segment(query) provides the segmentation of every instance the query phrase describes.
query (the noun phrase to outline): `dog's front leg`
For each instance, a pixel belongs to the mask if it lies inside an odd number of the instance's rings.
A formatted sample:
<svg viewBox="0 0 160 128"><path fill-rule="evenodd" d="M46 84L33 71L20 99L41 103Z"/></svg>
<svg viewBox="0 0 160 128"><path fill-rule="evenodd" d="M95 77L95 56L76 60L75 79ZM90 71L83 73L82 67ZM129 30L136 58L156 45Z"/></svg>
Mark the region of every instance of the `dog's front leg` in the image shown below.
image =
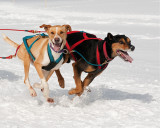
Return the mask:
<svg viewBox="0 0 160 128"><path fill-rule="evenodd" d="M42 71L42 66L39 62L38 64L35 60L34 65L41 80L41 84L44 89L43 92L44 97L45 97L48 102L52 103L55 101L53 99L49 97L49 87L45 77Z"/></svg>
<svg viewBox="0 0 160 128"><path fill-rule="evenodd" d="M60 72L60 69L56 70L55 70L58 80L60 87L63 88L65 87L65 84L64 79Z"/></svg>
<svg viewBox="0 0 160 128"><path fill-rule="evenodd" d="M43 70L42 69L43 75L44 75L47 82L48 82L49 78L50 78L54 71L54 70L49 71ZM40 84L42 83L34 83L33 87L36 88L41 89L43 91L44 90L42 85Z"/></svg>
<svg viewBox="0 0 160 128"><path fill-rule="evenodd" d="M71 95L74 94L78 94L82 92L83 91L81 77L82 70L78 67L77 63L74 63L72 64L74 73L74 78L76 86L76 88L75 89L71 89L68 93Z"/></svg>
<svg viewBox="0 0 160 128"><path fill-rule="evenodd" d="M56 74L58 79L59 85L62 89L63 88L65 87L65 84L63 76L61 74L59 69L57 70L55 70ZM48 71L43 70L43 73L46 79L46 81L48 81L53 73L54 72L54 70ZM33 87L36 88L38 88L42 90L43 91L44 90L40 83L34 83Z"/></svg>

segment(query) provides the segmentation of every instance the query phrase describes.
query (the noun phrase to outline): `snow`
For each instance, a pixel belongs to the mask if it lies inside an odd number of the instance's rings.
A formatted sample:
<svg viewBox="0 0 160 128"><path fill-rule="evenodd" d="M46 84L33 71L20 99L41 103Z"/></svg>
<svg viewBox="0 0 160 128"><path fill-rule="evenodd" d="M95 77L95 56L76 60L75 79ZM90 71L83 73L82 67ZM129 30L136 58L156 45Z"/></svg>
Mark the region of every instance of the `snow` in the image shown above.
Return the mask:
<svg viewBox="0 0 160 128"><path fill-rule="evenodd" d="M68 128L72 127L83 128L154 128L159 128L160 116L160 50L160 23L159 25L160 4L160 0L134 0L130 1L126 0L114 0L110 1L102 0L53 0L55 1L47 0L46 5L44 0L24 1L26 0L0 0L0 28L13 29L28 29L43 30L38 27L44 23L55 25L70 24L73 30L83 30L97 35L98 37L103 38L110 32L113 34L124 34L129 37L136 48L134 52L130 52L130 54L134 59L132 64L124 62L118 57L114 60L110 64L106 70L92 82L90 86L91 92L86 92L80 97L76 97L68 95L69 89L74 88L75 84L73 78L73 70L71 64L65 64L61 67L61 71L65 79L65 89L60 89L55 73L49 81L50 89L50 95L54 98L55 102L54 104L50 104L45 101L43 96L39 89L36 89L38 96L34 98L31 97L27 88L23 83L24 75L23 66L18 59L6 60L0 60L0 128L41 128L45 127L50 128ZM0 33L4 33L16 42L20 44L22 41L22 37L33 34L23 32L1 31ZM1 35L0 42L0 56L7 56L14 53L15 49L4 42ZM33 66L30 67L30 83L41 82ZM86 74L84 72L82 78L84 78Z"/></svg>

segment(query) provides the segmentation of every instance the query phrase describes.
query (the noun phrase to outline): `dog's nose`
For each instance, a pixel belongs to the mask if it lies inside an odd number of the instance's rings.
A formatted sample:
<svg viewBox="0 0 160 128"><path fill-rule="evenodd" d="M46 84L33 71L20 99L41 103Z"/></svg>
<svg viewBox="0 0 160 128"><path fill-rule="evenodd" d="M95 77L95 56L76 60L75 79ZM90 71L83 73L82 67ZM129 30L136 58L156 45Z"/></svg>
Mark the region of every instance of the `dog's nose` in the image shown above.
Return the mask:
<svg viewBox="0 0 160 128"><path fill-rule="evenodd" d="M131 51L134 51L135 50L135 46L131 45L130 47Z"/></svg>
<svg viewBox="0 0 160 128"><path fill-rule="evenodd" d="M61 40L57 37L54 39L55 43L57 43Z"/></svg>

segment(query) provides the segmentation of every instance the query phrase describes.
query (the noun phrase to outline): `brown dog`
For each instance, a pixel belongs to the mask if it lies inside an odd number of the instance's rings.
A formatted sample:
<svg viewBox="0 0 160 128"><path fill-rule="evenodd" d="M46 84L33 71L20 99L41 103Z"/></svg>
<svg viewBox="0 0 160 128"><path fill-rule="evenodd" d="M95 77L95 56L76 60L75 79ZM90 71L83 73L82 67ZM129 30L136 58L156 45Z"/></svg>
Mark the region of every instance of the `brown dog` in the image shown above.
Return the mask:
<svg viewBox="0 0 160 128"><path fill-rule="evenodd" d="M54 26L48 25L43 24L40 28L44 28L47 33L48 33L48 38L47 36L43 37L38 35L31 38L27 40L27 45L29 46L37 39L38 39L34 44L31 49L30 51L35 58L34 62L30 55L26 49L24 42L23 42L18 50L17 55L19 59L23 61L24 67L25 77L24 82L27 86L30 92L31 96L35 97L37 95L35 91L31 85L30 86L29 77L29 73L30 63L33 63L34 67L35 67L38 74L41 80L41 84L40 85L36 84L33 86L42 88L43 90L43 94L47 101L50 102L54 102L53 98L50 98L49 95L49 87L47 82L51 75L54 71L60 68L60 67L64 62L64 58L63 58L53 67L51 67L53 65L50 65L51 61L48 52L48 46L51 50L51 53L54 59L55 60L57 60L61 55L63 53L58 51L62 51L66 43L67 33L67 31L71 31L71 29L70 25L61 25L63 26L58 25ZM3 34L4 40L14 47L17 48L19 45L8 38L8 37ZM45 70L45 66L46 68L49 64L50 67L49 68L51 70ZM44 66L44 70L43 68Z"/></svg>

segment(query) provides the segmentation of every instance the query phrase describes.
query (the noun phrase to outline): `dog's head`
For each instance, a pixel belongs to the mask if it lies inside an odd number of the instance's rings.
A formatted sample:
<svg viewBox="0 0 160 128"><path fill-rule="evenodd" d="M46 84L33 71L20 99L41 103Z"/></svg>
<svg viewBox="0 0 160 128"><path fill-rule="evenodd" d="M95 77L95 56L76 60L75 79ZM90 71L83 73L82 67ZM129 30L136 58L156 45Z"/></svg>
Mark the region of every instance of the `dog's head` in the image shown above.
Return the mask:
<svg viewBox="0 0 160 128"><path fill-rule="evenodd" d="M44 28L45 30L48 34L50 41L50 42L52 45L55 51L57 52L63 49L66 43L67 33L68 31L72 31L71 26L69 25L61 25L63 26L57 25L53 26L49 25L46 25L44 24L40 26L40 28Z"/></svg>
<svg viewBox="0 0 160 128"><path fill-rule="evenodd" d="M113 58L117 56L121 57L123 60L130 62L134 61L133 60L129 55L127 52L130 51L134 51L135 47L131 44L131 40L127 37L124 35L116 35L114 36L110 33L108 33L107 37L104 39L111 44L112 54L111 52L111 57Z"/></svg>

